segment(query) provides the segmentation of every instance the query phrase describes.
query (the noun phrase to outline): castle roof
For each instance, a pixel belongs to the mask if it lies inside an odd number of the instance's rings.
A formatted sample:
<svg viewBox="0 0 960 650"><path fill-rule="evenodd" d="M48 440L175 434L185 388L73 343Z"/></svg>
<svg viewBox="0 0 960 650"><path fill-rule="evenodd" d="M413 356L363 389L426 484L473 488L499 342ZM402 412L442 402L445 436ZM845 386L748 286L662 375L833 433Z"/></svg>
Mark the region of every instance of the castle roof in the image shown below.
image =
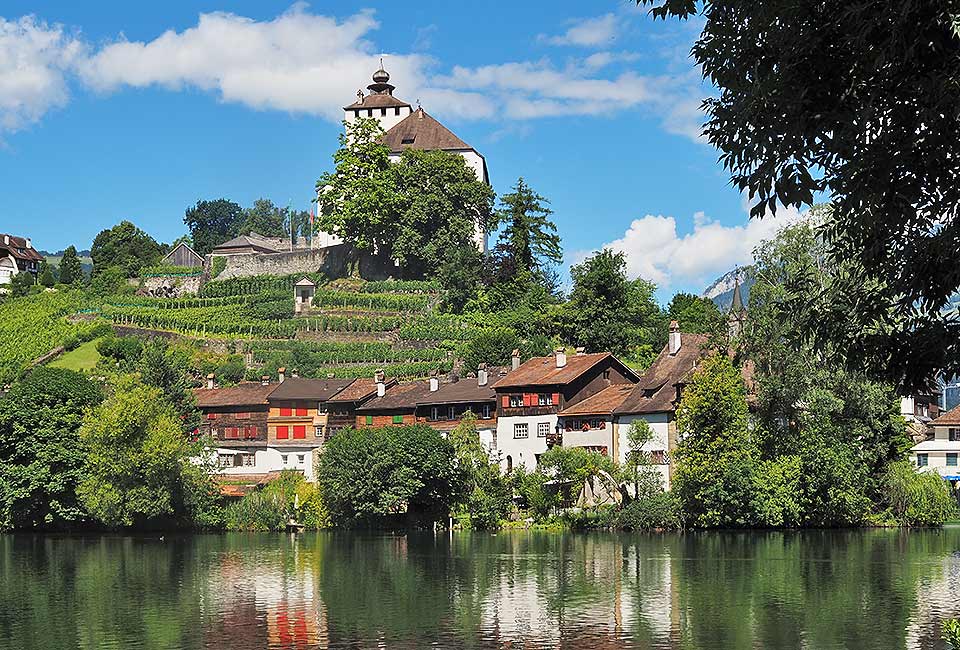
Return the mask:
<svg viewBox="0 0 960 650"><path fill-rule="evenodd" d="M392 153L398 153L407 148L422 150L472 150L473 148L458 137L422 109L419 108L387 131L383 137L383 143L389 148Z"/></svg>
<svg viewBox="0 0 960 650"><path fill-rule="evenodd" d="M393 96L392 94L377 94L368 95L348 106L344 107L345 110L381 108L402 107L410 107L410 104Z"/></svg>

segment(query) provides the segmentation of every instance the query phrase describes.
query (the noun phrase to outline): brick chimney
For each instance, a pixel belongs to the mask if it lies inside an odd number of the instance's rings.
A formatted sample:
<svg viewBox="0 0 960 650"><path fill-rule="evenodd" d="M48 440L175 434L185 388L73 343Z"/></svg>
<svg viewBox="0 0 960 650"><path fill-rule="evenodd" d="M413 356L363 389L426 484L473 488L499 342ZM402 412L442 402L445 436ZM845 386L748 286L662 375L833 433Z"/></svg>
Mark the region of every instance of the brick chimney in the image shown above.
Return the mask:
<svg viewBox="0 0 960 650"><path fill-rule="evenodd" d="M32 241L30 238L26 238L25 240L25 244L26 248L31 249L32 247Z"/></svg>
<svg viewBox="0 0 960 650"><path fill-rule="evenodd" d="M285 367L280 367L278 370L278 378L280 383L283 383L285 381L286 369Z"/></svg>
<svg viewBox="0 0 960 650"><path fill-rule="evenodd" d="M478 367L477 374L477 378L478 386L483 386L487 385L488 381L488 376L487 367L485 363L481 363Z"/></svg>
<svg viewBox="0 0 960 650"><path fill-rule="evenodd" d="M429 386L431 392L436 392L439 388L439 380L437 376L437 371L435 370L431 372L429 380Z"/></svg>
<svg viewBox="0 0 960 650"><path fill-rule="evenodd" d="M567 360L566 351L564 347L560 347L555 350L556 368L564 368L567 364Z"/></svg>
<svg viewBox="0 0 960 650"><path fill-rule="evenodd" d="M376 385L377 395L379 397L384 397L386 388L385 385L385 376L383 370L377 370L374 377Z"/></svg>
<svg viewBox="0 0 960 650"><path fill-rule="evenodd" d="M265 386L269 385L270 381L270 377L267 375L262 375L261 378L261 385Z"/></svg>
<svg viewBox="0 0 960 650"><path fill-rule="evenodd" d="M206 380L206 389L215 389L215 373L208 373Z"/></svg>
<svg viewBox="0 0 960 650"><path fill-rule="evenodd" d="M511 369L515 371L520 367L520 353L519 349L514 349L512 352L511 365Z"/></svg>
<svg viewBox="0 0 960 650"><path fill-rule="evenodd" d="M681 347L681 335L678 322L674 320L670 322L669 345L669 355L676 355Z"/></svg>

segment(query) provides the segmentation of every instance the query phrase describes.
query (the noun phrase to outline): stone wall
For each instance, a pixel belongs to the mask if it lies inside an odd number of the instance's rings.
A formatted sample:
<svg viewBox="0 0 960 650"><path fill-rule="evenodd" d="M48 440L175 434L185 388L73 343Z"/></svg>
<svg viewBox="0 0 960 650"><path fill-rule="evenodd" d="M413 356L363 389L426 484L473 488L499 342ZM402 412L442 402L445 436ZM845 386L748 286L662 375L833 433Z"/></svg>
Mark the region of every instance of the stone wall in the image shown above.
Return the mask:
<svg viewBox="0 0 960 650"><path fill-rule="evenodd" d="M214 280L218 280L257 275L285 275L321 272L331 279L349 276L351 272L350 264L357 264L361 277L372 280L386 279L392 270L391 266L383 260L369 255L363 255L352 261L349 246L341 244L315 250L298 250L287 252L267 254L249 254L225 256L227 266Z"/></svg>
<svg viewBox="0 0 960 650"><path fill-rule="evenodd" d="M189 294L196 294L199 290L202 283L202 276L198 275L188 277L170 276L152 277L143 279L143 290L147 295L161 297L180 297Z"/></svg>

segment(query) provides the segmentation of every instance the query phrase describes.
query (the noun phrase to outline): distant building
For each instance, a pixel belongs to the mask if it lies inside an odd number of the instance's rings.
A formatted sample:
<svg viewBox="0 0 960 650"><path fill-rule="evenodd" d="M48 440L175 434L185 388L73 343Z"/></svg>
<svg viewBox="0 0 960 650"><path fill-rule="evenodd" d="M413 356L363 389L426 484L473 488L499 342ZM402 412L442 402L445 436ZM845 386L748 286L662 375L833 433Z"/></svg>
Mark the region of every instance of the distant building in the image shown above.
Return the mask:
<svg viewBox="0 0 960 650"><path fill-rule="evenodd" d="M578 354L568 357L564 349L558 349L554 355L533 358L520 365L518 352L514 355L516 368L493 385L497 398L497 433L496 440L502 468L508 471L520 465L531 471L535 469L540 455L557 442L556 437L563 430L558 424L560 413L612 386L636 383L640 377L611 353Z"/></svg>
<svg viewBox="0 0 960 650"><path fill-rule="evenodd" d="M214 256L222 256L268 254L287 252L295 250L309 250L306 240L299 241L296 245L287 237L267 237L254 232L248 234L238 236L214 247L210 254Z"/></svg>
<svg viewBox="0 0 960 650"><path fill-rule="evenodd" d="M911 461L922 471L935 471L956 485L960 478L960 407L956 407L929 422L929 427L932 432L931 437L915 445L910 452Z"/></svg>
<svg viewBox="0 0 960 650"><path fill-rule="evenodd" d="M203 268L204 258L194 251L190 246L183 242L181 242L162 258L162 265L172 266L194 268Z"/></svg>
<svg viewBox="0 0 960 650"><path fill-rule="evenodd" d="M36 277L39 271L40 264L45 259L33 247L30 239L6 234L0 234L0 285L9 284L14 276L20 273L27 272Z"/></svg>

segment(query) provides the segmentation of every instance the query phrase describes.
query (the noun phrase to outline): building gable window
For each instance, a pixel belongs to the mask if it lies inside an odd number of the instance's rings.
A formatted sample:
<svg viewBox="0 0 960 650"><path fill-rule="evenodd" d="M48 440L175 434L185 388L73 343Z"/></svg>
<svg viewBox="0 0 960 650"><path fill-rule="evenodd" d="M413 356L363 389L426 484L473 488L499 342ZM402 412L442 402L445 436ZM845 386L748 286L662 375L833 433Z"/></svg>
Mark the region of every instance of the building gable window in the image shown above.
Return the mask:
<svg viewBox="0 0 960 650"><path fill-rule="evenodd" d="M951 467L958 467L958 453L946 453L946 466Z"/></svg>
<svg viewBox="0 0 960 650"><path fill-rule="evenodd" d="M924 453L917 453L917 467L924 467L928 466L928 454Z"/></svg>
<svg viewBox="0 0 960 650"><path fill-rule="evenodd" d="M528 423L514 423L514 439L524 439L528 438Z"/></svg>

